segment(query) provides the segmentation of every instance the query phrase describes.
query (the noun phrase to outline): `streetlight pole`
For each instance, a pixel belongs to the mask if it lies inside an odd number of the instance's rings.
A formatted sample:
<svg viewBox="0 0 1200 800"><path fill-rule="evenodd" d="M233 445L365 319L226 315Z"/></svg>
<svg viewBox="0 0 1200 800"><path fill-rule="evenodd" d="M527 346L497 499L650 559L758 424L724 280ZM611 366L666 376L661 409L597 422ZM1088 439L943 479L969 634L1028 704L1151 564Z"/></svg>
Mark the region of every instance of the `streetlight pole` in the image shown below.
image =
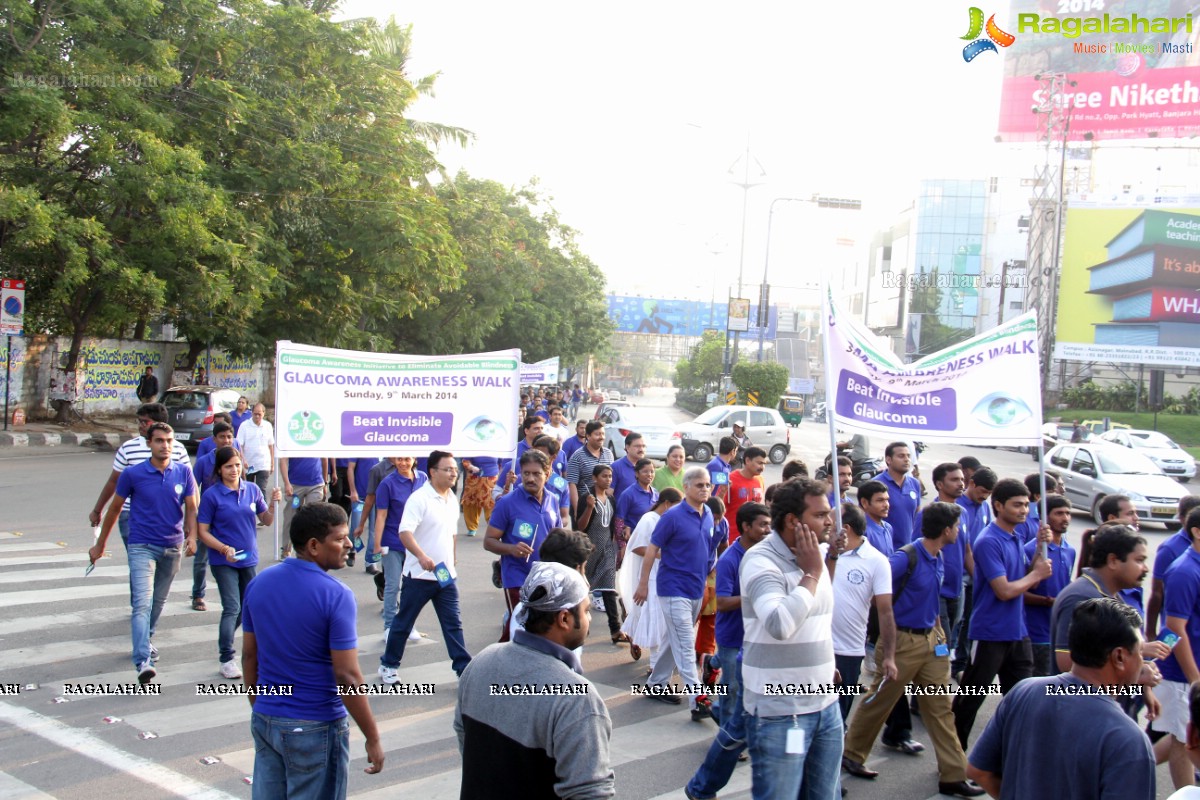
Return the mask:
<svg viewBox="0 0 1200 800"><path fill-rule="evenodd" d="M753 157L751 156L748 136L744 153L740 160L743 162L743 173L741 182L734 181L734 185L741 187L743 191L741 238L739 253L738 292L737 297L742 298L745 250L746 226L749 190L763 183L762 181L750 182L750 164ZM732 355L729 354L728 333L727 329L726 343L727 354L726 363L731 372L733 363L737 360L740 332L734 331L733 350ZM757 159L753 159L759 170L759 179L766 176L765 170ZM731 176L737 163L736 159L728 171Z"/></svg>
<svg viewBox="0 0 1200 800"><path fill-rule="evenodd" d="M815 201L801 198L787 197L779 197L772 200L769 207L768 222L766 237L766 253L762 283L762 287L766 287L768 283L771 233L774 213L776 204L782 202L810 203ZM758 348L757 362L761 363L764 355L765 325L759 325ZM760 305L765 293L765 289L760 289ZM764 316L764 310L760 307L759 313L760 321ZM765 314L769 317L769 309Z"/></svg>

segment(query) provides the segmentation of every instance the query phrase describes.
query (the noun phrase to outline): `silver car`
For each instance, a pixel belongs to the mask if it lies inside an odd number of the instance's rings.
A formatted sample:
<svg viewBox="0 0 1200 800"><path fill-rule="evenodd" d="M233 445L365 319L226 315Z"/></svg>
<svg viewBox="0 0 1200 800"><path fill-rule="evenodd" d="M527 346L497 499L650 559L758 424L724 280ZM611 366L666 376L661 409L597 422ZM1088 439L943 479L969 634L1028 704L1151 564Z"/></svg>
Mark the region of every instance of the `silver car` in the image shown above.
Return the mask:
<svg viewBox="0 0 1200 800"><path fill-rule="evenodd" d="M231 412L235 410L240 396L237 391L204 385L189 386L173 386L166 390L159 399L168 411L168 421L174 430L176 440L182 442L189 451L195 451L199 441L212 435L215 414L221 412Z"/></svg>
<svg viewBox="0 0 1200 800"><path fill-rule="evenodd" d="M740 405L726 405L710 408L690 422L677 425L687 457L706 464L716 453L720 439L731 434L733 422L744 426L746 434L752 444L766 450L771 464L782 464L790 452L790 430L777 409Z"/></svg>
<svg viewBox="0 0 1200 800"><path fill-rule="evenodd" d="M1107 495L1122 494L1129 497L1141 520L1163 523L1171 532L1182 527L1177 519L1178 502L1187 493L1178 482L1165 474L1148 457L1111 443L1090 443L1086 444L1060 444L1046 455L1045 466L1061 473L1066 496L1077 510L1089 511L1097 524L1103 523L1098 506Z"/></svg>

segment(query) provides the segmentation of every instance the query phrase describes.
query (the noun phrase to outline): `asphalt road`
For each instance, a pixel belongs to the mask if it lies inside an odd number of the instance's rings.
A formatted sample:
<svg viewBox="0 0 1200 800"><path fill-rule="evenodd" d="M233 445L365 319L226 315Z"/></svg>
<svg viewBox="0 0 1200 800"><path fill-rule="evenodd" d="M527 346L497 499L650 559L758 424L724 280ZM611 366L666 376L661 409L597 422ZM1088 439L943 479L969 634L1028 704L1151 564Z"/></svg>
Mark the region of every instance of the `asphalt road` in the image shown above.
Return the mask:
<svg viewBox="0 0 1200 800"><path fill-rule="evenodd" d="M9 695L0 697L0 798L59 798L63 800L138 800L167 797L246 798L253 755L246 704L238 698L197 697L196 683L217 683L216 632L219 604L213 582L209 580L209 612L194 612L189 607L190 562L184 562L159 628L161 697L89 697L60 702L65 681L130 681L127 575L121 545L114 539L112 554L87 580L82 575L92 534L86 517L110 468L112 454L79 447L0 448L0 684ZM372 698L372 706L383 727L387 761L381 775L366 776L361 738L352 737L351 797L372 799L417 794L428 800L457 798L459 758L450 725L456 686L430 609L417 622L431 636L405 653L404 681L437 683L433 697ZM620 799L683 797L682 788L700 762L715 730L712 723L692 723L682 711L630 696L629 685L642 681L646 662L632 663L626 649L610 645L601 613L585 648L584 671L602 689L613 719L612 753ZM460 585L467 644L476 653L498 637L502 603L490 580L490 558L478 539L459 538ZM852 798L898 800L935 796L936 782L932 750L919 757L901 756L877 746L869 764L885 774L872 782L846 777ZM374 586L360 568L338 573L359 598L360 659L367 679L374 675L382 645ZM1004 475L1023 476L1033 466L1028 456L1001 450L933 447L922 456L923 465L972 453ZM828 449L826 428L806 422L792 432L793 453L814 466ZM742 765L722 798L749 798L749 768ZM1068 535L1075 544L1089 522L1080 515ZM668 394L637 397L639 404L667 405ZM1153 548L1167 536L1160 528L1143 531ZM1171 794L1165 766L1159 773L1159 798ZM979 716L977 732L988 720L996 702L990 699ZM260 531L260 551L272 551L270 532ZM780 467L769 467L767 483L778 481ZM930 744L918 719L915 738Z"/></svg>

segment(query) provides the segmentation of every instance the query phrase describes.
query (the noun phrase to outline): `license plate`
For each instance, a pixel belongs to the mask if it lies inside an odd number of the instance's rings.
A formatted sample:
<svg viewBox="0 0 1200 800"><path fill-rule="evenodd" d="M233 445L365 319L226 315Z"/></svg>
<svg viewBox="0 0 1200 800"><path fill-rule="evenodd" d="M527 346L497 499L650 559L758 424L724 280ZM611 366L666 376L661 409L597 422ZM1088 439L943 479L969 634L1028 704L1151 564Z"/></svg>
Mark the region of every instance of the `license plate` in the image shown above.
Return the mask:
<svg viewBox="0 0 1200 800"><path fill-rule="evenodd" d="M1186 468L1181 466L1167 466L1163 468L1165 472L1177 472L1182 473L1186 471Z"/></svg>
<svg viewBox="0 0 1200 800"><path fill-rule="evenodd" d="M1151 511L1153 515L1173 517L1177 515L1177 508L1170 506L1152 506Z"/></svg>
<svg viewBox="0 0 1200 800"><path fill-rule="evenodd" d="M178 441L190 441L190 433L175 433L174 438Z"/></svg>

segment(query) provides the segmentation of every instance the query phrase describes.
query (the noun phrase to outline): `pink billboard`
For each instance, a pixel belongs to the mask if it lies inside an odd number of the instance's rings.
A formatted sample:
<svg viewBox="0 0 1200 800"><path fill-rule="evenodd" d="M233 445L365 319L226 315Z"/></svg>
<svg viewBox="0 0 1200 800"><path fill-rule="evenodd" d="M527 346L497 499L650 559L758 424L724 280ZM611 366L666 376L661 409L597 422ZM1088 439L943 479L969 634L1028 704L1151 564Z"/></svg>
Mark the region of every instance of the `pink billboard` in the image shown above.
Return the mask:
<svg viewBox="0 0 1200 800"><path fill-rule="evenodd" d="M1196 136L1200 133L1200 19L1193 20L1196 0L1169 0L1152 4L1115 0L1015 0L1007 17L995 19L1002 29L1014 33L1015 40L1004 52L1005 63L998 131L1004 141L1036 141L1043 116L1032 109L1045 104L1039 75L1062 71L1074 83L1059 101L1071 108L1069 140Z"/></svg>

